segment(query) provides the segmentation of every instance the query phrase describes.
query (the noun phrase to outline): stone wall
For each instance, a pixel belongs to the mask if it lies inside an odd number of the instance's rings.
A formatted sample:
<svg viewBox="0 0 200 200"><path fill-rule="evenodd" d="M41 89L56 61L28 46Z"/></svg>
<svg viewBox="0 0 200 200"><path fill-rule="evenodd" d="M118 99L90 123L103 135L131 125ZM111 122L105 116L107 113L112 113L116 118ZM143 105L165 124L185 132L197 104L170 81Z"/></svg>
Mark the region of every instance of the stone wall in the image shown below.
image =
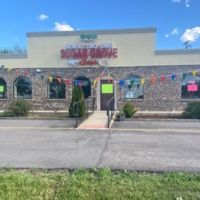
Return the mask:
<svg viewBox="0 0 200 200"><path fill-rule="evenodd" d="M194 66L151 66L129 67L109 67L108 70L110 75L113 79L115 81L123 80L132 75L136 75L142 78L145 78L144 91L144 99L135 99L127 100L123 99L123 89L117 83L117 109L119 109L128 101L133 102L140 111L171 111L175 110L180 111L184 109L188 102L193 100L187 100L181 99L181 92L182 74L185 73L191 74L193 70L197 70L197 75L200 75L200 66ZM0 110L5 110L8 106L10 102L14 100L13 84L16 79L21 76L26 76L32 83L32 99L28 100L33 103L33 110L67 110L69 106L71 99L73 83L66 85L66 99L49 99L47 96L47 88L48 78L55 76L60 77L64 80L69 79L73 81L77 76L84 76L91 81L91 96L97 97L97 86L93 86L93 81L101 75L105 68L103 67L72 68L58 68L42 68L40 73L34 68L24 68L19 71L15 69L8 71L8 69L1 69L0 74L0 78L3 78L7 84L7 99L0 99ZM153 76L158 77L154 85L152 85L151 80ZM166 81L162 84L161 78L162 74L166 76ZM171 75L176 74L176 78L172 82ZM96 100L95 108L97 108L97 102Z"/></svg>

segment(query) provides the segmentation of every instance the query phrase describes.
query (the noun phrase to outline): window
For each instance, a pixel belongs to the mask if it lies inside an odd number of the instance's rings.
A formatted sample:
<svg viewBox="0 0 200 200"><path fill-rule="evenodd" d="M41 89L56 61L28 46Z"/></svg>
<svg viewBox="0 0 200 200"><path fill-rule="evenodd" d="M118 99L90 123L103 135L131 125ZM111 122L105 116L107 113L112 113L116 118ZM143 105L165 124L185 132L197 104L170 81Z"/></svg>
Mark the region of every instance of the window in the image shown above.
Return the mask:
<svg viewBox="0 0 200 200"><path fill-rule="evenodd" d="M6 83L4 80L5 79L0 78L0 99L6 98L7 96L6 97L7 92L7 88Z"/></svg>
<svg viewBox="0 0 200 200"><path fill-rule="evenodd" d="M182 93L181 95L182 99L200 99L200 78L199 76L195 76L189 75L187 76L186 76L184 80L182 82Z"/></svg>
<svg viewBox="0 0 200 200"><path fill-rule="evenodd" d="M20 77L22 78L18 78L14 83L14 98L22 98L31 99L32 97L32 85L29 79L25 77Z"/></svg>
<svg viewBox="0 0 200 200"><path fill-rule="evenodd" d="M124 98L127 99L143 99L143 85L141 83L140 77L136 76L131 76L127 78L124 83Z"/></svg>
<svg viewBox="0 0 200 200"><path fill-rule="evenodd" d="M77 77L74 82L74 84L75 84L81 87L83 91L84 95L84 97L85 99L91 97L91 84L89 79L83 76L79 76L81 77Z"/></svg>
<svg viewBox="0 0 200 200"><path fill-rule="evenodd" d="M66 96L66 86L64 81L59 77L52 77L52 81L49 80L48 85L48 98L53 99L64 99Z"/></svg>

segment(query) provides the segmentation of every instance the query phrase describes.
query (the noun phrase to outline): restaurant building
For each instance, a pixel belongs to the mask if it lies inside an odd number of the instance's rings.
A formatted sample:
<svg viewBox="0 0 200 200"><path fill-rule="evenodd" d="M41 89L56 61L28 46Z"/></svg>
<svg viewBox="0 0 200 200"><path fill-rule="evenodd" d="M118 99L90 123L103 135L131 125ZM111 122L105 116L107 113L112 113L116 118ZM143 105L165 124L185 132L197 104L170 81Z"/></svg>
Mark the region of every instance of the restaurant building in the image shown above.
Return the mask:
<svg viewBox="0 0 200 200"><path fill-rule="evenodd" d="M12 101L19 98L24 98L32 102L34 110L67 110L71 100L74 85L78 85L82 87L85 98L96 97L95 110L105 110L109 100L114 97L114 106L117 111L127 102L131 102L141 111L182 111L189 101L200 101L200 49L156 50L156 27L149 28L118 29L108 30L98 30L55 32L31 32L27 33L27 39L28 43L27 54L23 55L0 54L0 100L1 110L5 110Z"/></svg>

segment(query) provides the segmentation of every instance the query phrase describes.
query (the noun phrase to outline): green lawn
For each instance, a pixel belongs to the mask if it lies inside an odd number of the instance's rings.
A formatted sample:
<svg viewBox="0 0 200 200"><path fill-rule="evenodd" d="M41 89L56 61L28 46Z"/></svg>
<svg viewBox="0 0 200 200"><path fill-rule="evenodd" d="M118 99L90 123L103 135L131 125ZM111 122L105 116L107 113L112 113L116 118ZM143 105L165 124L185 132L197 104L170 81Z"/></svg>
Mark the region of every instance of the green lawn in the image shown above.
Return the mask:
<svg viewBox="0 0 200 200"><path fill-rule="evenodd" d="M50 200L63 200L67 199L74 200L118 200L126 200L124 199L133 200L175 200L179 199L188 200L200 200L200 174L173 173L156 174L148 173L143 173L120 171L115 171L113 172L108 169L100 169L102 170L94 169L86 170L82 169L71 172L67 171L49 171L33 169L28 170L0 169L0 200L44 200L42 199Z"/></svg>

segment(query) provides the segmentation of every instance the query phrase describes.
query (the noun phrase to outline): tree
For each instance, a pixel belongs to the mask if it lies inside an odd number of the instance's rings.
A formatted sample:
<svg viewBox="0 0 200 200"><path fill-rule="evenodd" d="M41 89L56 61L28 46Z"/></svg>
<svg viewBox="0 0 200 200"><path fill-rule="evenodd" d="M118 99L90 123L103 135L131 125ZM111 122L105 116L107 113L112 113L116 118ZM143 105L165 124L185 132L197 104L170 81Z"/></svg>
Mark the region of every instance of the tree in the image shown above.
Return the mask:
<svg viewBox="0 0 200 200"><path fill-rule="evenodd" d="M0 46L0 54L26 54L27 52L26 48L24 47L19 46L21 45L15 44L17 45L13 45L13 47L9 48L1 48Z"/></svg>
<svg viewBox="0 0 200 200"><path fill-rule="evenodd" d="M84 116L86 111L85 107L84 94L82 88L80 86L74 85L74 89L73 89L71 102L68 110L69 112L69 116L71 117L75 117L75 114L78 113L78 116L79 118ZM78 105L78 106L73 107L75 102L79 102Z"/></svg>

